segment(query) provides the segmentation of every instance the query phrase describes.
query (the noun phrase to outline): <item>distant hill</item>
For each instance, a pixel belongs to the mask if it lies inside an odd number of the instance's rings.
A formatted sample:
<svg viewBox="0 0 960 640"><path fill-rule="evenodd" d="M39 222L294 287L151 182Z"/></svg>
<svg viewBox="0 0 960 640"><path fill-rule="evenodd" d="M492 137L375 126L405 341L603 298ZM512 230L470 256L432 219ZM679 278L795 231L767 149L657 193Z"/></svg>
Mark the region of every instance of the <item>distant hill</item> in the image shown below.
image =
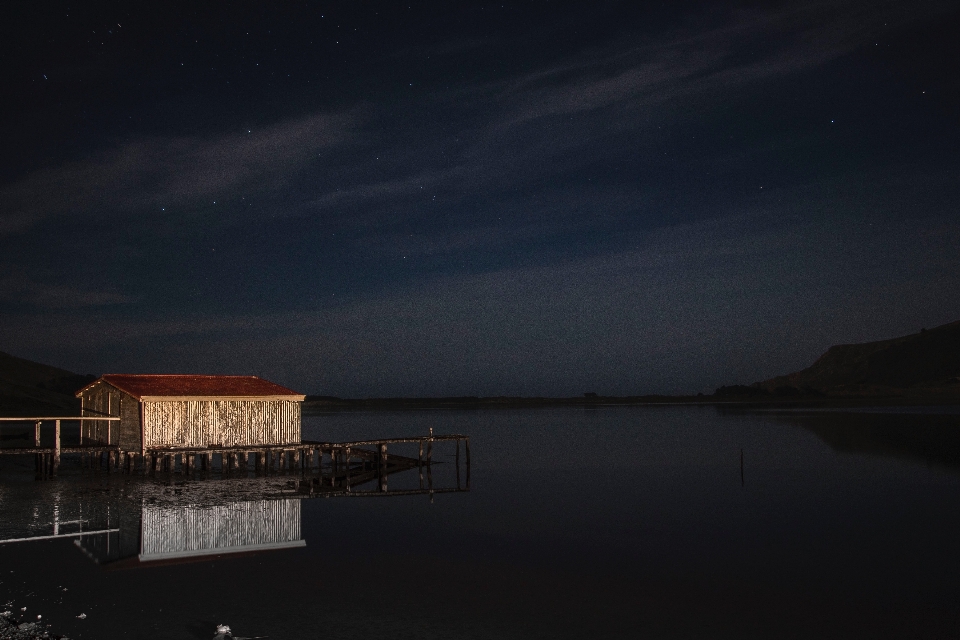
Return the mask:
<svg viewBox="0 0 960 640"><path fill-rule="evenodd" d="M756 383L751 387L757 391L783 395L810 393L831 396L954 396L960 398L960 321L917 333L884 341L833 346L809 367L797 372Z"/></svg>
<svg viewBox="0 0 960 640"><path fill-rule="evenodd" d="M0 352L0 415L7 416L46 414L55 415L79 414L79 402L72 394L96 378L81 375Z"/></svg>

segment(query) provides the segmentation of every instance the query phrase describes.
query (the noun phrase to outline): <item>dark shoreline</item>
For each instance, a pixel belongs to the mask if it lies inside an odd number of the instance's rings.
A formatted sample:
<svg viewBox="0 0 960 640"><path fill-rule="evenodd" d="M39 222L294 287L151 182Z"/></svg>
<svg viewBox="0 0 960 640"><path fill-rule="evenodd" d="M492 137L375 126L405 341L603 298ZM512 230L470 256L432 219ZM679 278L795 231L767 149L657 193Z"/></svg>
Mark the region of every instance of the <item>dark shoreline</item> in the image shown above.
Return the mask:
<svg viewBox="0 0 960 640"><path fill-rule="evenodd" d="M360 398L356 399L308 396L303 405L303 412L309 414L337 411L443 409L501 409L571 407L686 405L721 406L734 405L738 406L815 407L837 407L952 405L960 405L960 396L861 396L851 397L817 396L803 397L749 396L737 397L648 395L635 396L560 397L446 397L424 398Z"/></svg>

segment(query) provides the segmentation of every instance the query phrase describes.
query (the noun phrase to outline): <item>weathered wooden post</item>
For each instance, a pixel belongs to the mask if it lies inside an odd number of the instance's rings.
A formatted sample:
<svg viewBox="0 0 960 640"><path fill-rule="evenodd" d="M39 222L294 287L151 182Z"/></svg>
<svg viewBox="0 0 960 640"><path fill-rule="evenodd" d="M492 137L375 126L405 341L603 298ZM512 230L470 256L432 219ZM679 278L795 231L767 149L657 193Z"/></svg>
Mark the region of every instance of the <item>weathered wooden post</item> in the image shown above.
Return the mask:
<svg viewBox="0 0 960 640"><path fill-rule="evenodd" d="M60 463L61 451L61 422L59 419L55 421L55 430L54 447L53 462L52 475L57 476Z"/></svg>
<svg viewBox="0 0 960 640"><path fill-rule="evenodd" d="M345 476L345 491L350 493L351 487L351 451L350 447L345 447L344 452L345 462L344 466Z"/></svg>
<svg viewBox="0 0 960 640"><path fill-rule="evenodd" d="M380 492L387 492L387 445L383 442L379 447L378 473L380 480Z"/></svg>
<svg viewBox="0 0 960 640"><path fill-rule="evenodd" d="M419 488L422 490L424 486L423 462L424 448L424 443L422 438L419 441L418 465L419 483Z"/></svg>

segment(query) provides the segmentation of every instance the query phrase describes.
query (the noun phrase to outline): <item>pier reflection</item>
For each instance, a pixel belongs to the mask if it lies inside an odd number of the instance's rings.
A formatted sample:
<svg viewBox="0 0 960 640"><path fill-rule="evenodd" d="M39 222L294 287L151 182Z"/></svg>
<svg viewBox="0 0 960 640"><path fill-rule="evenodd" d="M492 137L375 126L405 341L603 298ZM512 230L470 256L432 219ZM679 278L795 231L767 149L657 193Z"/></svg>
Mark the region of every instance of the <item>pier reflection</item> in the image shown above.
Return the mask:
<svg viewBox="0 0 960 640"><path fill-rule="evenodd" d="M68 537L88 558L107 569L139 568L207 559L216 556L269 552L307 546L301 532L301 508L303 499L339 497L384 497L420 495L433 499L433 494L467 491L468 472L461 478L459 447L452 465L425 463L422 459L356 449L344 456L335 456L311 473L288 472L265 476L227 468L223 474L196 474L172 469L152 476L101 473L61 478L56 484L23 482L18 486L0 487L0 545L21 544Z"/></svg>

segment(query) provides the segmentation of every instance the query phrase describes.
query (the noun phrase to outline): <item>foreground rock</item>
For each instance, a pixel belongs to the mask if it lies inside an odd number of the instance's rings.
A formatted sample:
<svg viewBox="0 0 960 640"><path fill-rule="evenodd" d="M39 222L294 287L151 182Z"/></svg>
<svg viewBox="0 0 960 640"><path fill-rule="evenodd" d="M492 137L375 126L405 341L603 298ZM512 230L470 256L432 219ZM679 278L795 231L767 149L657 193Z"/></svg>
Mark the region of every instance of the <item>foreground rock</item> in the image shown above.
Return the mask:
<svg viewBox="0 0 960 640"><path fill-rule="evenodd" d="M17 615L10 611L2 611L0 615L0 640L69 640L64 636L53 634L49 631L49 625Z"/></svg>

